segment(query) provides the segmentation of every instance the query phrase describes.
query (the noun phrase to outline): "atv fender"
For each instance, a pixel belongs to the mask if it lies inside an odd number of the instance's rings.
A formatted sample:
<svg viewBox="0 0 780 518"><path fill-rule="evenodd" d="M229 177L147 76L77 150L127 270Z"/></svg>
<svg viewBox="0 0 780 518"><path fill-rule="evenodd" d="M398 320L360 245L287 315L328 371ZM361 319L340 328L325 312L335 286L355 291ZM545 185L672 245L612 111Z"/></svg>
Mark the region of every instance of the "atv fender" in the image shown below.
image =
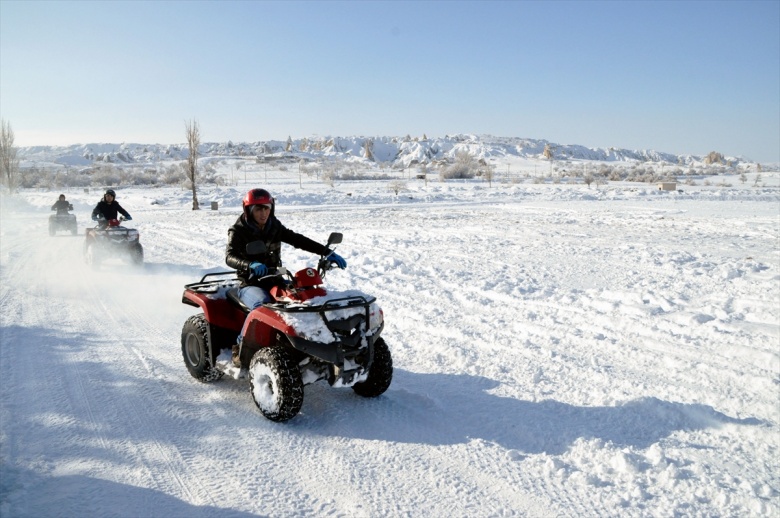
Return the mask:
<svg viewBox="0 0 780 518"><path fill-rule="evenodd" d="M290 325L286 323L278 313L261 306L251 311L246 317L242 331L243 338L261 347L275 345L275 337L279 332L291 338L296 337L296 332Z"/></svg>
<svg viewBox="0 0 780 518"><path fill-rule="evenodd" d="M189 305L201 308L208 322L213 325L228 329L234 329L238 331L244 321L244 313L225 298L216 298L207 293L199 293L188 290L185 290L182 296L182 302Z"/></svg>

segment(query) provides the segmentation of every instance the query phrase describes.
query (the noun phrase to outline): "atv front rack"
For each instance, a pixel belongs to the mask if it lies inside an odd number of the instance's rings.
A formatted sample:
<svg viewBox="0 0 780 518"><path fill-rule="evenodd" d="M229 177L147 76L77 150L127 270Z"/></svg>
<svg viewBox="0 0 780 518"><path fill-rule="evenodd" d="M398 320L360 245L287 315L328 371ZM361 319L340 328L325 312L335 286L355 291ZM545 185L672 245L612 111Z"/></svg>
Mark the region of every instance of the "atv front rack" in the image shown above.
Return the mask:
<svg viewBox="0 0 780 518"><path fill-rule="evenodd" d="M370 328L370 305L376 301L375 297L366 297L353 295L352 296L330 299L320 305L313 305L297 304L291 305L272 302L263 304L264 306L282 313L318 313L329 330L342 342L353 347L359 344L360 333L352 333L363 322L362 335L367 335ZM327 313L332 311L345 310L358 307L363 307L363 314L356 314L346 318L336 319L328 318Z"/></svg>
<svg viewBox="0 0 780 518"><path fill-rule="evenodd" d="M373 297L349 296L329 300L320 305L287 305L276 303L267 303L263 306L282 313L296 314L305 313L317 313L336 339L336 342L328 343L310 340L299 336L289 336L289 340L295 349L322 360L332 365L329 382L332 386L338 378L348 385L362 372L367 371L373 361L373 343L380 337L383 323L370 335L370 306L377 299ZM345 318L328 318L327 312L351 309L352 308L362 308L361 312ZM355 359L363 354L368 356L361 362L365 368L344 369L345 359ZM364 348L363 338L368 347Z"/></svg>

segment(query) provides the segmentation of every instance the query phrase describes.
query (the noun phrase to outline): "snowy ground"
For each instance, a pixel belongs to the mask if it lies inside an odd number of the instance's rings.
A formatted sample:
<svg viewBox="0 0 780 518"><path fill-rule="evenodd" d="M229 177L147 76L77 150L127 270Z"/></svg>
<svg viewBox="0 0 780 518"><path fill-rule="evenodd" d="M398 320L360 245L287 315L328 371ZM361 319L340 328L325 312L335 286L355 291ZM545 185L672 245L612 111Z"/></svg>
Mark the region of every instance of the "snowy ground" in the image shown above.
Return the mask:
<svg viewBox="0 0 780 518"><path fill-rule="evenodd" d="M374 400L323 383L307 386L301 415L282 425L267 420L255 409L245 381L196 382L182 363L179 339L182 324L196 310L181 303L182 286L224 266L225 231L236 218L245 185L200 191L201 204L218 201L220 210L190 211L189 193L176 189L119 188L118 201L132 213L147 255L143 269L108 263L95 273L80 261L84 229L100 193L68 192L79 220L79 235L47 236L47 217L58 192L25 191L13 198L3 196L0 241L0 517L80 516L229 516L779 516L780 504L780 196L777 175L764 174L765 187L694 187L666 194L649 185L513 185L411 181L398 197L380 183L300 184L297 176L277 173L260 182L278 196L278 216L289 227L323 242L331 230L345 233L339 251L349 262L348 270L332 272L326 279L335 290L355 288L377 296L386 316L385 338L393 354L396 375L388 392ZM288 268L314 264L310 255L287 247L282 251Z"/></svg>

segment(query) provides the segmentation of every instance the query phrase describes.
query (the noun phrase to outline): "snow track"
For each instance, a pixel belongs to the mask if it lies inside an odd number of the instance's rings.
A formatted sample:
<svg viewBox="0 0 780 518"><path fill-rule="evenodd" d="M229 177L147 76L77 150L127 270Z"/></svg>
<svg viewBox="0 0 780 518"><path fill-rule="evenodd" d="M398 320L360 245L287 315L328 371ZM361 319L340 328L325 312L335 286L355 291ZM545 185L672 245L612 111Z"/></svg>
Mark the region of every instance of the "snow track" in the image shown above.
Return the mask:
<svg viewBox="0 0 780 518"><path fill-rule="evenodd" d="M145 248L146 264L140 269L109 260L95 272L82 264L83 223L78 236L48 237L36 192L4 200L0 231L0 380L0 516L36 516L495 516L769 516L780 512L778 383L780 379L780 313L777 197L743 204L737 194L716 202L702 202L690 195L669 200L564 198L569 191L544 192L455 190L438 200L432 192L394 200L377 190L338 199L331 193L306 192L296 199L294 182L277 214L288 227L322 242L332 230L346 235L338 250L350 264L347 270L329 272L326 283L338 290L357 288L377 296L387 319L384 334L395 364L393 384L385 395L372 400L320 383L306 387L302 414L282 425L265 420L253 404L246 380L197 383L184 368L180 348L181 325L196 310L180 303L183 286L210 271L224 270L226 232L239 210L192 211L172 193L154 191L155 205L143 189L122 193ZM293 269L316 263L308 253L284 247L285 265Z"/></svg>

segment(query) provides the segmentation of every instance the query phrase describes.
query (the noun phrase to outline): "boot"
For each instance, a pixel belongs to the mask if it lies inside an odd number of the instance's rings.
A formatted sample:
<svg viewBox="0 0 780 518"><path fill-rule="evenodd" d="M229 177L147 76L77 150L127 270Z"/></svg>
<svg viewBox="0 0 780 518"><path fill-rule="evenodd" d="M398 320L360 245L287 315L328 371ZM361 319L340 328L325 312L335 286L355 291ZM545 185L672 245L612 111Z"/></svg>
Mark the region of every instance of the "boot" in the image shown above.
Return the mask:
<svg viewBox="0 0 780 518"><path fill-rule="evenodd" d="M236 367L241 368L240 351L240 344L234 344L232 347L232 362Z"/></svg>

